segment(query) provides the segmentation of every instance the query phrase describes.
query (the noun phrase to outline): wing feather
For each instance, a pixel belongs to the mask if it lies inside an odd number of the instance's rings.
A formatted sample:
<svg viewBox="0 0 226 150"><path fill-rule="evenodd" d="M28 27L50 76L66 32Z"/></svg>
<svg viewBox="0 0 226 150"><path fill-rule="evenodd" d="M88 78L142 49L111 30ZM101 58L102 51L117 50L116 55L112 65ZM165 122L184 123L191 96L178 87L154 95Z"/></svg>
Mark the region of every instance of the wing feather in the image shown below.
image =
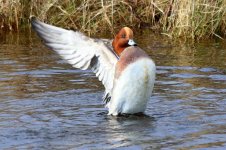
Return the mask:
<svg viewBox="0 0 226 150"><path fill-rule="evenodd" d="M34 17L31 17L31 23L33 28L37 33L41 39L43 39L46 46L53 50L57 53L65 60L74 67L84 70L88 69L88 68L92 70L105 87L105 94L104 98L108 103L113 87L113 81L115 69L115 66L118 60L117 56L108 45L105 45L106 41L98 40L90 38L77 31L68 30L50 25L42 22L38 20Z"/></svg>

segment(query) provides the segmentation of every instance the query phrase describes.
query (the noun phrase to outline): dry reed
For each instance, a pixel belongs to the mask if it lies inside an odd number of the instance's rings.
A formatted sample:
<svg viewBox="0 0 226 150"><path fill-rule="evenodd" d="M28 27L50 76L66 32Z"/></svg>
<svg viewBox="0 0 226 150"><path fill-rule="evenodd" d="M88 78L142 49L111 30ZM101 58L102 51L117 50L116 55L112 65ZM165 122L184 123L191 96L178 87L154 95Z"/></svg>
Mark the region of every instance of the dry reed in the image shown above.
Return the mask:
<svg viewBox="0 0 226 150"><path fill-rule="evenodd" d="M18 31L23 25L26 26L29 22L29 16L34 15L43 21L56 25L67 28L79 30L90 34L94 34L101 31L106 31L114 33L115 29L124 26L129 26L133 28L149 28L153 30L158 31L172 38L174 37L194 39L209 37L217 37L222 38L226 36L226 0L146 0L63 0L65 1L56 0L0 0L0 26L2 30L13 30Z"/></svg>

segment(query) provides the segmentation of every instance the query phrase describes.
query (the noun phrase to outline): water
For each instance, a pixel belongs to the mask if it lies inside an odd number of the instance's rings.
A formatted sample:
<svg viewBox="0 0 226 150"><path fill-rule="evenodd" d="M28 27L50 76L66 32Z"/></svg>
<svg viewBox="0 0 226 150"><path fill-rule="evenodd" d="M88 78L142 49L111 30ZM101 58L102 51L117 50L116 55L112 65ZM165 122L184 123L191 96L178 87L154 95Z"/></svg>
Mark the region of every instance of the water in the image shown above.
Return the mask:
<svg viewBox="0 0 226 150"><path fill-rule="evenodd" d="M148 116L133 116L120 118L107 116L107 111L104 107L101 100L104 89L100 82L96 78L92 72L77 70L64 62L56 55L42 45L40 41L35 35L28 33L17 35L1 35L0 57L0 149L168 149L181 149L185 150L190 149L226 149L226 46L226 42L209 40L204 42L198 42L194 44L176 43L162 37L158 37L152 33L137 33L137 43L155 60L157 67L157 77L152 97L150 99L146 113Z"/></svg>

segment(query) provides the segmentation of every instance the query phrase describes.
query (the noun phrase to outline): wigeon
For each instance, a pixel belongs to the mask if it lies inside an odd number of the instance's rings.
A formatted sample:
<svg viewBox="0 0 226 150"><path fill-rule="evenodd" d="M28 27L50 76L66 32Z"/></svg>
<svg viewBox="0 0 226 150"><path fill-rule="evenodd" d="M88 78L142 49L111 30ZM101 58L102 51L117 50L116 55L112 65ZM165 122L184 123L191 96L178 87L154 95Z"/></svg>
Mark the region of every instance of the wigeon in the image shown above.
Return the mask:
<svg viewBox="0 0 226 150"><path fill-rule="evenodd" d="M108 114L116 116L122 114L129 114L144 113L145 110L153 89L155 80L156 68L155 64L151 58L133 41L133 31L127 27L122 28L114 38L111 47L103 40L92 39L77 31L68 30L50 25L42 22L31 16L31 23L33 28L44 41L46 46L58 53L61 57L74 67L79 68L83 70L90 69L95 73L98 78L103 84L105 88L105 93L103 97L103 100L109 110Z"/></svg>

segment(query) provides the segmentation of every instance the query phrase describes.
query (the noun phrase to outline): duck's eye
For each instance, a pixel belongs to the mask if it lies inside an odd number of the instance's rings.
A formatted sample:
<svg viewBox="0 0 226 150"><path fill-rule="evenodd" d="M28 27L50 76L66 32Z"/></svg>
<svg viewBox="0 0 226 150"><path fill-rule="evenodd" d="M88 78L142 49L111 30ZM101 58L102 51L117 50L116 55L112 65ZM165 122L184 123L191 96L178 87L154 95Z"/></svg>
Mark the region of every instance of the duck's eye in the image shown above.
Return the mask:
<svg viewBox="0 0 226 150"><path fill-rule="evenodd" d="M123 34L122 33L121 38L126 38L126 36L127 35Z"/></svg>

